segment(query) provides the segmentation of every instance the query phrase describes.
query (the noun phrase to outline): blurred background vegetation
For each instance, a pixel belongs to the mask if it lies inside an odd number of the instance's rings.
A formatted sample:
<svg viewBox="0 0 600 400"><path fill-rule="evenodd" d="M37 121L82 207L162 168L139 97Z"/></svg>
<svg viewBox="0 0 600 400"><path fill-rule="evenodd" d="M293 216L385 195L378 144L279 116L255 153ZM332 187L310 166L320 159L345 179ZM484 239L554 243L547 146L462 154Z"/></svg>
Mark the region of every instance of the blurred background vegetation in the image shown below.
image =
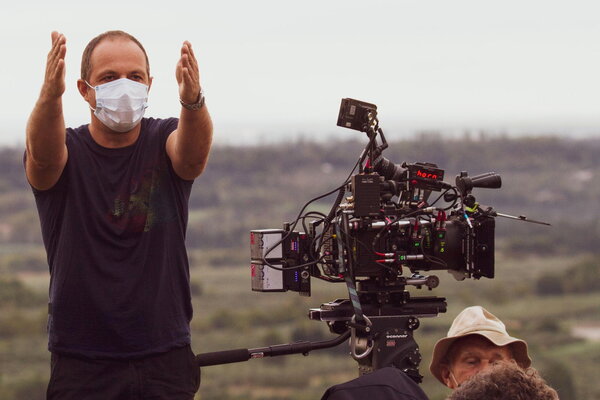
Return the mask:
<svg viewBox="0 0 600 400"><path fill-rule="evenodd" d="M504 320L511 333L528 341L534 365L559 392L561 399L600 399L600 285L599 253L600 213L599 139L571 139L553 137L503 138L480 134L449 140L435 133L421 133L413 140L393 142L383 154L394 163L423 161L434 162L446 171L446 181L450 182L464 169L473 175L493 170L503 176L503 189L474 191L479 201L507 214L522 215L552 223L552 228L504 219L497 219L496 279L457 282L445 271L437 271L442 283L433 293L411 288L413 296L434 294L448 298L448 312L436 318L422 320L415 336L422 353L421 373L425 376L423 387L432 400L441 400L449 392L429 375L428 366L434 342L445 334L453 318L463 307L479 303ZM349 174L367 140L358 139L325 143L306 141L251 147L214 147L206 173L195 183L190 203L188 238L195 312L192 324L194 349L197 353L237 348L250 348L301 340L324 340L332 337L324 323L309 321L306 310L345 295L345 286L313 281L313 297L303 298L294 293L257 293L250 290L248 234L251 229L279 228L284 221L292 221L305 202L340 185ZM0 148L0 381L0 398L8 400L43 400L50 368L45 334L48 273L33 196L24 177L22 164L23 148ZM327 387L357 377L357 367L344 344L334 349L313 352L307 357L297 355L203 368L199 400L265 399L318 400ZM322 199L313 207L327 211L333 199Z"/></svg>

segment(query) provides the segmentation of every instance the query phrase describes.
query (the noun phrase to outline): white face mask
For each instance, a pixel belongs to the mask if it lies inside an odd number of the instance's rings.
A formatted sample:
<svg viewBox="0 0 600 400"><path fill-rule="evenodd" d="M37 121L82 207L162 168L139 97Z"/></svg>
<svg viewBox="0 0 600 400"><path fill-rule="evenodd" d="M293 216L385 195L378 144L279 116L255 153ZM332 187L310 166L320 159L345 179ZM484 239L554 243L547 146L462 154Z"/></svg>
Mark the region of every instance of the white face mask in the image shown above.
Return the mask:
<svg viewBox="0 0 600 400"><path fill-rule="evenodd" d="M148 93L149 86L126 78L122 78L94 87L87 83L85 83L96 91L96 109L91 108L98 119L107 127L113 131L120 132L127 132L132 130L141 120L147 107Z"/></svg>

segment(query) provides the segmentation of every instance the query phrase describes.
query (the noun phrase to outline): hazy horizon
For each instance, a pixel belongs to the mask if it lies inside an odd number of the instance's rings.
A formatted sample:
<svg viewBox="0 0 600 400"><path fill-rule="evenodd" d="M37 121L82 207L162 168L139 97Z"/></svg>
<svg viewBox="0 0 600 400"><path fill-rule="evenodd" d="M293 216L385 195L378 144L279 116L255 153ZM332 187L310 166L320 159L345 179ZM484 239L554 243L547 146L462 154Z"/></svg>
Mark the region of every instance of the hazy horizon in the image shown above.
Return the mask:
<svg viewBox="0 0 600 400"><path fill-rule="evenodd" d="M600 138L600 126L590 125L576 125L536 126L532 124L513 125L509 128L501 125L475 126L462 125L429 126L410 125L391 121L387 123L380 121L380 125L389 141L418 139L421 135L438 135L442 138L453 139L460 139L468 136L471 140L478 140L482 134L487 138L506 137L510 138L531 137L544 137L548 136L573 139ZM309 124L285 124L279 123L250 124L246 125L233 123L215 124L214 145L233 145L254 146L303 140L322 142L332 139L362 140L366 138L364 133L335 126L335 116L332 121ZM0 127L0 147L23 147L25 142L25 128L26 120L21 123L10 124ZM6 133L21 130L20 138ZM76 124L72 127L80 126Z"/></svg>
<svg viewBox="0 0 600 400"><path fill-rule="evenodd" d="M206 102L215 123L215 143L257 143L286 140L301 134L316 138L351 134L335 125L341 97L349 97L377 104L382 128L390 135L409 136L420 130L438 130L451 137L456 132L485 130L510 135L558 134L568 136L600 136L600 85L599 2L592 0L544 0L489 2L466 0L417 2L413 0L374 0L367 3L357 0L286 2L273 0L206 2L183 2L177 7L167 3L144 7L112 0L105 0L102 8L69 0L33 3L37 11L32 14L32 2L13 2L3 8L4 23L0 27L0 48L8 61L0 64L4 96L0 96L0 145L23 143L25 122L40 92L52 30L63 32L67 38L66 89L63 99L66 126L76 126L89 122L89 109L76 89L81 54L86 44L96 35L109 29L122 29L136 36L147 50L153 79L147 116L162 117L178 116L180 108L174 72L182 41L190 40L198 60Z"/></svg>

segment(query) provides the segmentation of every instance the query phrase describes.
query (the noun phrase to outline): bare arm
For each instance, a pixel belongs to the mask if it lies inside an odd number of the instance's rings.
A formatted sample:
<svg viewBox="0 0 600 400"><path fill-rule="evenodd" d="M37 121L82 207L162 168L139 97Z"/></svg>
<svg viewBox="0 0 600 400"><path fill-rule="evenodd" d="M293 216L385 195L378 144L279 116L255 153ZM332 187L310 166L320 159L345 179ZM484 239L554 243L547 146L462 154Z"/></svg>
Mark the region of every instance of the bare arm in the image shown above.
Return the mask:
<svg viewBox="0 0 600 400"><path fill-rule="evenodd" d="M182 106L178 127L169 137L167 141L167 153L178 176L184 179L191 180L199 176L203 171L206 165L212 141L212 134L213 128L211 119L206 106L198 110L188 110ZM192 104L197 102L200 92L199 68L190 43L185 41L181 50L181 57L177 65L176 76L178 82L180 99L185 103Z"/></svg>
<svg viewBox="0 0 600 400"><path fill-rule="evenodd" d="M67 151L65 143L65 126L62 108L62 96L65 90L65 70L66 38L57 32L52 32L52 47L48 55L44 82L38 99L28 121L26 129L26 174L31 185L36 189L43 190L51 188L59 179L67 160Z"/></svg>

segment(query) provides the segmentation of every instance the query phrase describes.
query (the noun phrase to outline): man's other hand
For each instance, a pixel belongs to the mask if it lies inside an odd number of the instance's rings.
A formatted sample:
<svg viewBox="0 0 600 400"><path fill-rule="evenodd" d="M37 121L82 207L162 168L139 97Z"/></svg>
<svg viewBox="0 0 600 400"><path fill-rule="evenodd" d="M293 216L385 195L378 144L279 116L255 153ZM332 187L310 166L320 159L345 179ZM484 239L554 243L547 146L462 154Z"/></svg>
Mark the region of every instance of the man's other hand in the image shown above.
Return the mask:
<svg viewBox="0 0 600 400"><path fill-rule="evenodd" d="M56 98L61 97L65 90L65 65L66 43L66 37L62 34L56 31L51 32L52 44L52 48L48 54L46 68L44 83L42 87L42 91L41 96L46 96L49 98Z"/></svg>
<svg viewBox="0 0 600 400"><path fill-rule="evenodd" d="M177 64L176 71L176 77L179 87L179 94L181 101L187 104L193 104L198 101L200 92L200 80L198 63L194 54L191 43L189 41L185 41L182 46L181 51L181 56Z"/></svg>

